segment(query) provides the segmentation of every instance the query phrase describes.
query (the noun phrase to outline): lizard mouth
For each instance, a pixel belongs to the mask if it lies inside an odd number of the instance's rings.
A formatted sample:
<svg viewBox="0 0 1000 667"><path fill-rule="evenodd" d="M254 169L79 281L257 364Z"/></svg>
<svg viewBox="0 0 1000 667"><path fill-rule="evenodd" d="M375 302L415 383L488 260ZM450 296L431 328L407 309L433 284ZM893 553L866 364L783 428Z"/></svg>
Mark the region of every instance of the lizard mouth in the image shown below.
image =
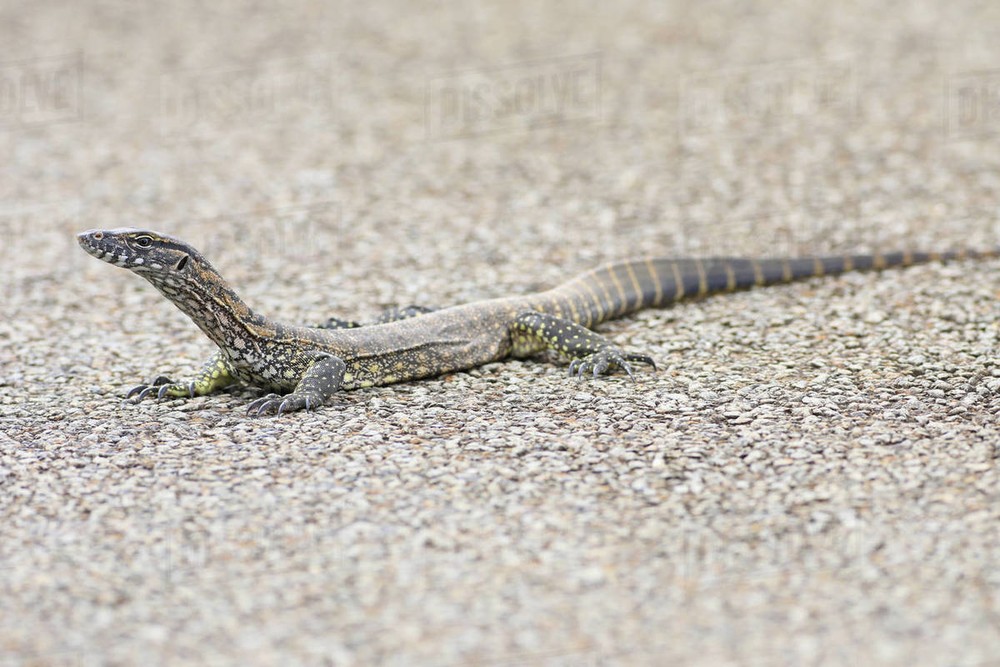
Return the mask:
<svg viewBox="0 0 1000 667"><path fill-rule="evenodd" d="M77 239L80 246L87 252L96 258L113 265L125 268L136 268L129 265L134 256L129 250L116 240L115 236L102 230L90 230L77 234Z"/></svg>
<svg viewBox="0 0 1000 667"><path fill-rule="evenodd" d="M100 231L87 231L77 235L78 242L85 251L97 258L110 263L116 263L119 258L115 253L115 248L105 242L105 235Z"/></svg>
<svg viewBox="0 0 1000 667"><path fill-rule="evenodd" d="M77 240L81 247L89 253L94 254L99 251L97 244L104 236L99 232L83 232L76 235Z"/></svg>

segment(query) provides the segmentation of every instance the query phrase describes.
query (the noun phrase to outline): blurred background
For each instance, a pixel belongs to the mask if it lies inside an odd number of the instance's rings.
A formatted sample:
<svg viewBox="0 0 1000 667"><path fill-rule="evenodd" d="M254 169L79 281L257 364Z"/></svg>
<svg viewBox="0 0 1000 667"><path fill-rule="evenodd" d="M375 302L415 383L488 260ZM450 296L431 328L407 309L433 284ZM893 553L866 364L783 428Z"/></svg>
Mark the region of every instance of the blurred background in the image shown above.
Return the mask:
<svg viewBox="0 0 1000 667"><path fill-rule="evenodd" d="M296 260L311 279L329 281L332 272L358 283L367 271L393 268L455 272L472 260L483 285L515 286L500 267L520 258L533 268L528 280L546 284L599 259L632 254L789 254L891 245L990 244L995 240L999 111L996 7L989 3L785 3L778 9L742 2L597 3L591 2L334 2L6 3L0 21L0 145L6 170L0 186L0 231L5 259L32 254L43 272L68 248L48 234L95 226L152 226L195 241L239 280L253 279L255 262ZM73 271L97 269L75 251Z"/></svg>

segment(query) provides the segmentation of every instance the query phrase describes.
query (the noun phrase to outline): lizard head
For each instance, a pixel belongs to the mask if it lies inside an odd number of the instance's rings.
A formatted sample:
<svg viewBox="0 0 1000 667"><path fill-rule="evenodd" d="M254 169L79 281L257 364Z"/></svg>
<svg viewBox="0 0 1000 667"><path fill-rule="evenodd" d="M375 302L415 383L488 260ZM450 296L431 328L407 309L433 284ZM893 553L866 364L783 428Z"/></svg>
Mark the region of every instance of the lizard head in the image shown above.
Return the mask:
<svg viewBox="0 0 1000 667"><path fill-rule="evenodd" d="M77 240L84 250L95 257L111 264L128 269L143 277L193 320L218 345L223 346L230 342L232 321L237 319L240 323L261 321L235 293L201 253L181 240L155 231L130 228L88 230L77 235ZM226 317L230 328L219 324Z"/></svg>
<svg viewBox="0 0 1000 667"><path fill-rule="evenodd" d="M187 244L175 238L153 231L129 228L106 230L88 230L77 235L77 240L84 250L95 257L104 261L133 271L154 282L159 279L171 282L182 277L191 267L192 259L202 261L199 253Z"/></svg>

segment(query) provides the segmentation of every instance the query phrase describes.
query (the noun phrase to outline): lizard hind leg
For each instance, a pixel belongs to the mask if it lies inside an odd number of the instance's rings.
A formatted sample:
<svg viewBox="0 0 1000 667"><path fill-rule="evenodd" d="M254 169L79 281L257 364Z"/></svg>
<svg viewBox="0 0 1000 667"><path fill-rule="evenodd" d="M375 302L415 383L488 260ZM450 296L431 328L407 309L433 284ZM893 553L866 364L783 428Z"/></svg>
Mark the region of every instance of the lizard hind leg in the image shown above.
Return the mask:
<svg viewBox="0 0 1000 667"><path fill-rule="evenodd" d="M391 308L381 313L373 322L373 324L382 324L407 319L432 312L434 309L415 305L411 305L406 307Z"/></svg>
<svg viewBox="0 0 1000 667"><path fill-rule="evenodd" d="M335 317L330 317L324 322L315 326L315 328L330 329L359 328L359 327L387 323L410 318L431 312L435 309L412 305L404 308L392 308L383 312L371 322L367 324L351 320L347 320Z"/></svg>
<svg viewBox="0 0 1000 667"><path fill-rule="evenodd" d="M358 328L363 326L361 323L336 317L331 317L322 323L313 325L313 328L324 329L337 329Z"/></svg>
<svg viewBox="0 0 1000 667"><path fill-rule="evenodd" d="M595 378L618 367L634 380L633 370L630 362L645 363L656 369L654 360L647 355L626 352L599 334L571 321L548 314L535 311L528 311L519 314L510 325L514 356L522 356L547 349L570 359L569 374L581 377L589 372Z"/></svg>

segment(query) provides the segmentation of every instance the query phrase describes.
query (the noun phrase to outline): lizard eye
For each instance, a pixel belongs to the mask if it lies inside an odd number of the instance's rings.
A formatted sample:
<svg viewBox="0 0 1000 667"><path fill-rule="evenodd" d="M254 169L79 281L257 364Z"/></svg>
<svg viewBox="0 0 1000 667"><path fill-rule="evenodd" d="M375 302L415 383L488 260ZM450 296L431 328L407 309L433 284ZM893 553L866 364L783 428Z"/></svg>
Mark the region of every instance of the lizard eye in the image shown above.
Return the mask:
<svg viewBox="0 0 1000 667"><path fill-rule="evenodd" d="M150 236L140 236L135 238L135 243L138 247L143 248L147 248L151 247L153 241Z"/></svg>

